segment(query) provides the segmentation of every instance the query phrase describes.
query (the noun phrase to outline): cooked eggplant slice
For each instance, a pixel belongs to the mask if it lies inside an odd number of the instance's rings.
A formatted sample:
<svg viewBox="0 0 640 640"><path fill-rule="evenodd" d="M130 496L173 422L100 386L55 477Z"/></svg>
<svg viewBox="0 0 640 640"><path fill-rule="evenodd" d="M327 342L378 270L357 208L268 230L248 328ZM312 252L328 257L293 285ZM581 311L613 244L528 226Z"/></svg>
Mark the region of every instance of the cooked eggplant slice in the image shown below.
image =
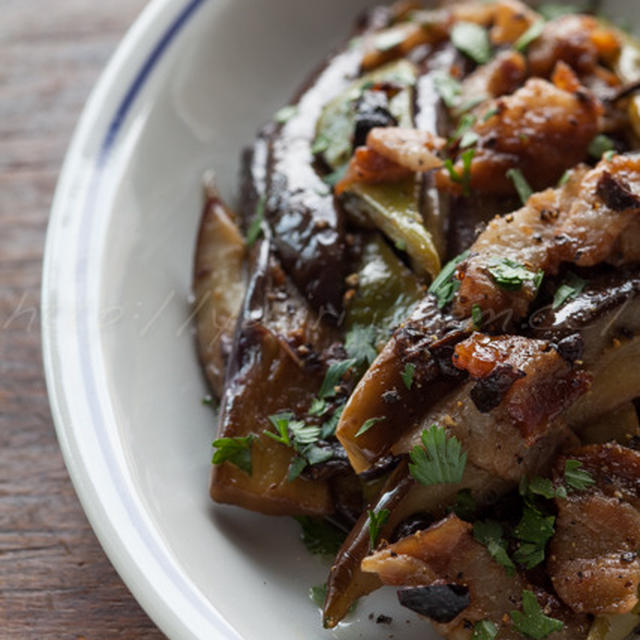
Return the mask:
<svg viewBox="0 0 640 640"><path fill-rule="evenodd" d="M213 467L210 491L214 500L234 504L263 513L283 515L328 515L334 510L328 482L323 480L308 480L302 477L289 481L290 466L296 455L294 450L266 436L265 431L273 430L268 416L288 411L297 416L306 414L313 398L322 382L324 371L321 354L336 341L335 329L314 314L283 271L270 250L270 240L266 238L261 242L255 269L246 295L237 330L219 417L219 438L255 438L251 445L251 474L229 460Z"/></svg>
<svg viewBox="0 0 640 640"><path fill-rule="evenodd" d="M197 240L193 282L196 314L196 326L200 360L212 390L218 398L222 395L225 371L231 350L236 321L245 292L245 242L237 226L236 216L221 199L211 175L205 186L206 199Z"/></svg>

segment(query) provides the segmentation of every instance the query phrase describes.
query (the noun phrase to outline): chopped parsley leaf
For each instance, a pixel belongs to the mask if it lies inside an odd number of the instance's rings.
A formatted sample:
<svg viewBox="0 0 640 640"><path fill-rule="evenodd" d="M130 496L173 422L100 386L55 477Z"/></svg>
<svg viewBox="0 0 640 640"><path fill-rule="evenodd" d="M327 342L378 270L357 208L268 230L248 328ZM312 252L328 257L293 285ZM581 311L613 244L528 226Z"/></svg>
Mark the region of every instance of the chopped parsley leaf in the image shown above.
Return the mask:
<svg viewBox="0 0 640 640"><path fill-rule="evenodd" d="M457 492L455 502L451 509L460 519L471 522L477 510L477 506L470 489L466 488L467 489L462 489Z"/></svg>
<svg viewBox="0 0 640 640"><path fill-rule="evenodd" d="M463 149L474 146L478 142L479 138L478 134L473 131L466 131L463 135L460 141L460 148Z"/></svg>
<svg viewBox="0 0 640 640"><path fill-rule="evenodd" d="M344 409L346 403L341 403L335 410L328 420L323 423L321 429L321 437L324 439L335 435L338 422Z"/></svg>
<svg viewBox="0 0 640 640"><path fill-rule="evenodd" d="M302 529L301 536L302 541L309 552L316 555L335 556L339 550L346 537L345 533L325 519L308 516L299 516L294 518L300 525Z"/></svg>
<svg viewBox="0 0 640 640"><path fill-rule="evenodd" d="M543 611L534 593L527 590L523 590L522 595L522 611L511 611L511 616L514 628L521 633L536 640L541 640L553 632L561 630L564 625L562 621L546 616Z"/></svg>
<svg viewBox="0 0 640 640"><path fill-rule="evenodd" d="M401 374L401 377L405 386L409 390L411 390L413 382L416 366L414 363L409 362L405 364L404 369Z"/></svg>
<svg viewBox="0 0 640 640"><path fill-rule="evenodd" d="M491 47L487 31L480 26L474 23L463 21L459 21L454 26L451 32L451 41L456 48L463 53L479 64L483 64L489 61L491 57Z"/></svg>
<svg viewBox="0 0 640 640"><path fill-rule="evenodd" d="M469 250L467 250L450 261L443 267L438 275L431 284L428 291L437 298L437 304L439 309L444 308L454 297L460 286L460 281L455 276L456 267L469 256Z"/></svg>
<svg viewBox="0 0 640 640"><path fill-rule="evenodd" d="M447 171L452 182L459 184L462 186L463 195L468 197L470 194L471 170L472 161L475 155L475 149L471 148L464 151L460 156L463 163L463 170L461 174L457 171L451 158L447 158L444 162L444 166Z"/></svg>
<svg viewBox="0 0 640 640"><path fill-rule="evenodd" d="M250 223L247 231L246 240L247 245L251 246L256 242L262 231L262 224L264 220L265 204L265 198L264 196L259 199L257 204L254 216Z"/></svg>
<svg viewBox="0 0 640 640"><path fill-rule="evenodd" d="M461 94L461 85L459 81L454 78L449 74L442 72L444 73L439 73L434 76L434 88L447 107L452 108L456 106Z"/></svg>
<svg viewBox="0 0 640 640"><path fill-rule="evenodd" d="M539 38L543 31L545 22L542 20L537 20L518 38L513 47L520 52L524 52L535 40Z"/></svg>
<svg viewBox="0 0 640 640"><path fill-rule="evenodd" d="M307 466L308 464L307 460L303 457L297 454L291 461L288 470L288 474L287 478L288 482L293 482Z"/></svg>
<svg viewBox="0 0 640 640"><path fill-rule="evenodd" d="M282 444L289 447L292 446L291 440L289 434L289 426L294 414L290 412L283 412L269 416L269 420L276 430L276 433L265 431L265 435Z"/></svg>
<svg viewBox="0 0 640 640"><path fill-rule="evenodd" d="M572 272L568 272L563 282L555 292L552 307L554 310L560 307L568 301L577 297L584 289L587 283L587 281L581 278Z"/></svg>
<svg viewBox="0 0 640 640"><path fill-rule="evenodd" d="M522 543L513 555L514 559L519 563L530 569L538 565L544 560L546 544L554 534L555 516L544 516L536 507L525 501L522 517L514 530L515 537Z"/></svg>
<svg viewBox="0 0 640 640"><path fill-rule="evenodd" d="M488 620L481 620L474 625L472 640L494 640L498 633L498 629L496 625L492 621Z"/></svg>
<svg viewBox="0 0 640 640"><path fill-rule="evenodd" d="M503 537L503 528L499 523L493 520L487 520L485 521L475 521L473 528L473 535L476 540L485 546L494 560L504 567L509 576L515 575L515 566L507 552L507 544Z"/></svg>
<svg viewBox="0 0 640 640"><path fill-rule="evenodd" d="M592 475L588 472L581 469L582 463L577 460L568 459L565 463L564 481L572 489L580 491L585 490L596 483Z"/></svg>
<svg viewBox="0 0 640 640"><path fill-rule="evenodd" d="M280 124L284 124L294 116L298 111L298 107L295 105L288 105L283 107L276 112L274 116L274 121Z"/></svg>
<svg viewBox="0 0 640 640"><path fill-rule="evenodd" d="M320 399L325 399L333 397L336 395L336 391L335 387L339 384L342 378L348 370L357 364L357 361L354 357L346 360L336 362L330 365L326 373L318 395Z"/></svg>
<svg viewBox="0 0 640 640"><path fill-rule="evenodd" d="M449 483L456 483L462 480L467 459L467 454L462 452L459 440L454 436L448 437L445 429L434 424L428 429L423 430L421 437L423 446L416 445L410 453L411 464L409 466L410 473L417 481L426 486Z"/></svg>
<svg viewBox="0 0 640 640"><path fill-rule="evenodd" d="M213 446L217 449L214 453L212 460L212 464L221 464L226 461L230 462L251 476L252 472L251 453L252 444L256 437L255 435L251 434L245 437L225 437L217 439L213 442Z"/></svg>
<svg viewBox="0 0 640 640"><path fill-rule="evenodd" d="M606 161L610 161L616 154L616 150L611 149L605 152L602 157Z"/></svg>
<svg viewBox="0 0 640 640"><path fill-rule="evenodd" d="M615 145L612 139L603 134L598 134L592 140L588 148L588 154L599 161L606 152L615 150Z"/></svg>
<svg viewBox="0 0 640 640"><path fill-rule="evenodd" d="M349 357L355 360L359 364L367 362L371 364L378 354L375 348L376 331L374 326L355 325L346 335L345 340L345 349Z"/></svg>
<svg viewBox="0 0 640 640"><path fill-rule="evenodd" d="M499 286L510 291L516 291L520 290L526 281L532 281L537 291L541 283L544 273L541 269L535 272L522 265L507 258L494 257L489 259L487 270Z"/></svg>
<svg viewBox="0 0 640 640"><path fill-rule="evenodd" d="M386 509L381 509L377 512L373 510L368 510L369 522L369 526L370 548L371 550L375 549L382 528L389 518L390 511Z"/></svg>
<svg viewBox="0 0 640 640"><path fill-rule="evenodd" d="M482 308L476 303L472 305L472 319L474 327L477 330L481 329L483 322L483 315Z"/></svg>
<svg viewBox="0 0 640 640"><path fill-rule="evenodd" d="M486 122L494 116L499 114L500 113L500 109L496 107L493 107L486 112L482 118L483 122Z"/></svg>
<svg viewBox="0 0 640 640"><path fill-rule="evenodd" d="M379 416L377 417L373 417L366 420L362 425L355 435L356 438L364 434L376 424L379 422L383 421L387 418L384 416Z"/></svg>
<svg viewBox="0 0 640 640"><path fill-rule="evenodd" d="M308 415L315 417L319 417L324 415L328 409L328 405L326 400L318 398L314 398L308 411Z"/></svg>
<svg viewBox="0 0 640 640"><path fill-rule="evenodd" d="M526 203L533 192L525 177L519 169L511 169L506 172L506 176L512 181L521 200L522 204L526 204Z"/></svg>

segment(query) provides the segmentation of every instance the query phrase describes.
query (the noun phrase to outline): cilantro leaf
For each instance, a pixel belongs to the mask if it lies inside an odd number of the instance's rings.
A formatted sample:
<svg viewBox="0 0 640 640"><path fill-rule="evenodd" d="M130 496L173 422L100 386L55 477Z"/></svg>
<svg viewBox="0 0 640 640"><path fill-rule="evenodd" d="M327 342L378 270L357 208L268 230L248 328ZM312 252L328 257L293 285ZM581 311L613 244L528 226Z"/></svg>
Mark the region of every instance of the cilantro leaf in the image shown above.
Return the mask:
<svg viewBox="0 0 640 640"><path fill-rule="evenodd" d="M460 519L467 521L471 521L473 518L477 509L477 506L470 489L466 488L457 492L455 502L451 509Z"/></svg>
<svg viewBox="0 0 640 640"><path fill-rule="evenodd" d="M469 256L469 250L467 250L450 261L443 267L438 275L431 284L428 291L436 296L438 303L438 308L442 309L452 300L460 286L460 282L454 276L457 266Z"/></svg>
<svg viewBox="0 0 640 640"><path fill-rule="evenodd" d="M293 482L308 465L307 460L303 457L297 454L291 461L289 465L287 478L288 482Z"/></svg>
<svg viewBox="0 0 640 640"><path fill-rule="evenodd" d="M319 439L321 431L321 427L307 424L300 420L291 420L288 425L290 431L292 436L294 448L298 449L303 446L314 443Z"/></svg>
<svg viewBox="0 0 640 640"><path fill-rule="evenodd" d="M404 369L401 374L401 377L405 386L409 390L411 390L413 382L416 366L414 363L409 362L405 364Z"/></svg>
<svg viewBox="0 0 640 640"><path fill-rule="evenodd" d="M265 431L265 435L279 443L289 447L292 446L291 440L289 434L289 425L293 417L293 413L289 412L282 412L280 413L269 416L269 420L276 430L276 434L270 431Z"/></svg>
<svg viewBox="0 0 640 640"><path fill-rule="evenodd" d="M515 566L507 552L507 544L503 537L503 528L498 522L491 520L485 521L478 521L474 523L473 532L474 538L479 542L485 546L494 560L504 567L509 576L515 575Z"/></svg>
<svg viewBox="0 0 640 640"><path fill-rule="evenodd" d="M287 105L278 110L274 115L274 120L276 123L283 124L285 123L295 115L296 115L298 111L298 107L295 105Z"/></svg>
<svg viewBox="0 0 640 640"><path fill-rule="evenodd" d="M482 119L484 123L485 122L486 122L496 115L499 115L500 111L501 110L497 107L493 107L489 109L488 109L486 113L484 114Z"/></svg>
<svg viewBox="0 0 640 640"><path fill-rule="evenodd" d="M519 169L511 169L506 172L506 177L512 181L521 200L522 204L526 204L533 191L522 173Z"/></svg>
<svg viewBox="0 0 640 640"><path fill-rule="evenodd" d="M562 284L558 288L555 293L552 307L554 310L560 307L568 301L577 297L584 289L587 283L587 281L581 278L572 272L568 272Z"/></svg>
<svg viewBox="0 0 640 640"><path fill-rule="evenodd" d="M605 153L609 151L615 150L615 144L611 138L603 134L598 134L592 140L588 148L589 155L595 159L600 160Z"/></svg>
<svg viewBox="0 0 640 640"><path fill-rule="evenodd" d="M511 611L511 617L513 622L513 626L521 633L536 640L541 640L553 632L561 630L564 625L562 621L544 615L542 608L538 602L534 593L527 590L523 590L522 595L522 611Z"/></svg>
<svg viewBox="0 0 640 640"><path fill-rule="evenodd" d="M352 358L345 360L336 362L330 365L326 373L318 395L322 399L333 397L337 394L335 388L337 386L344 375L350 368L354 367L357 363L356 359Z"/></svg>
<svg viewBox="0 0 640 640"><path fill-rule="evenodd" d="M447 171L452 182L459 184L462 186L463 195L468 197L470 194L471 170L472 161L475 155L475 149L471 148L464 151L460 156L463 162L463 170L461 175L456 169L451 158L447 158L444 162L444 166Z"/></svg>
<svg viewBox="0 0 640 640"><path fill-rule="evenodd" d="M345 533L325 519L308 516L299 516L294 518L300 525L302 530L301 535L302 542L310 553L317 555L335 556L339 550L346 537Z"/></svg>
<svg viewBox="0 0 640 640"><path fill-rule="evenodd" d="M592 475L588 471L581 470L582 464L580 461L576 460L568 459L565 463L564 481L571 488L575 490L582 491L596 483Z"/></svg>
<svg viewBox="0 0 640 640"><path fill-rule="evenodd" d="M423 446L416 445L410 453L411 463L409 467L411 475L418 481L425 486L448 483L456 483L462 480L468 454L461 452L461 444L455 436L447 437L446 430L434 424L428 429L423 430L421 438Z"/></svg>
<svg viewBox="0 0 640 640"><path fill-rule="evenodd" d="M320 417L324 415L328 409L328 405L326 400L318 398L314 398L308 411L308 415L315 417Z"/></svg>
<svg viewBox="0 0 640 640"><path fill-rule="evenodd" d="M246 236L246 242L248 246L252 246L256 241L262 232L262 224L264 220L265 206L265 198L263 195L257 203L255 213L248 228Z"/></svg>
<svg viewBox="0 0 640 640"><path fill-rule="evenodd" d="M451 32L451 41L456 48L479 64L483 64L489 61L491 57L491 47L487 31L480 26L474 23L464 21L460 21L456 23Z"/></svg>
<svg viewBox="0 0 640 640"><path fill-rule="evenodd" d="M389 518L390 511L386 509L381 509L377 512L373 510L368 510L369 522L370 550L376 549L375 548L382 528Z"/></svg>
<svg viewBox="0 0 640 640"><path fill-rule="evenodd" d="M377 417L373 417L366 420L362 425L357 432L355 436L356 438L367 432L370 429L377 423L385 420L387 418L384 416L379 416Z"/></svg>
<svg viewBox="0 0 640 640"><path fill-rule="evenodd" d="M252 475L251 448L256 436L252 434L245 437L225 437L217 439L213 442L213 446L218 450L213 453L212 464L221 464L227 460L248 474Z"/></svg>
<svg viewBox="0 0 640 640"><path fill-rule="evenodd" d="M371 363L375 360L377 353L375 346L376 331L374 326L355 325L346 335L345 340L345 349L350 358L354 359L358 364L366 362Z"/></svg>
<svg viewBox="0 0 640 640"><path fill-rule="evenodd" d="M520 546L513 555L514 559L528 569L535 567L544 560L546 544L554 534L555 516L545 516L532 505L525 502L522 516L514 531L515 536L521 542Z"/></svg>
<svg viewBox="0 0 640 640"><path fill-rule="evenodd" d="M488 620L481 620L474 625L472 640L494 640L498 633L498 629L496 625L492 621Z"/></svg>
<svg viewBox="0 0 640 640"><path fill-rule="evenodd" d="M522 265L507 258L494 257L489 259L487 270L499 286L510 291L519 291L526 281L532 281L537 290L540 286L544 273L541 269L535 272Z"/></svg>
<svg viewBox="0 0 640 640"><path fill-rule="evenodd" d="M478 330L481 329L483 322L483 315L482 308L477 304L472 304L472 319L474 328Z"/></svg>
<svg viewBox="0 0 640 640"><path fill-rule="evenodd" d="M462 91L460 82L454 78L449 74L443 72L435 75L433 81L435 90L448 108L454 108L457 104Z"/></svg>
<svg viewBox="0 0 640 640"><path fill-rule="evenodd" d="M537 20L518 38L513 47L520 52L524 52L533 42L539 38L543 31L545 22L542 20Z"/></svg>
<svg viewBox="0 0 640 640"><path fill-rule="evenodd" d="M335 435L337 426L342 413L344 409L346 403L342 403L337 407L327 421L324 422L321 428L321 437L324 439Z"/></svg>

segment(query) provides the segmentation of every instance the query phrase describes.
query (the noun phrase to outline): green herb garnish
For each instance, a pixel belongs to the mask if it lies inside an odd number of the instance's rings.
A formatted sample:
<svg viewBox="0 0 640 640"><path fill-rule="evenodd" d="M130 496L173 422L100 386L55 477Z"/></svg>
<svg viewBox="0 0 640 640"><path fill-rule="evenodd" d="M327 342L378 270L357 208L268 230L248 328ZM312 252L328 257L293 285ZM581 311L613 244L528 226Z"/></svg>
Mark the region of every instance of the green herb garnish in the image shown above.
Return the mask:
<svg viewBox="0 0 640 640"><path fill-rule="evenodd" d="M369 522L370 550L376 549L375 548L382 528L389 518L390 511L386 509L380 509L377 513L373 510L368 510Z"/></svg>
<svg viewBox="0 0 640 640"><path fill-rule="evenodd" d="M507 552L507 544L503 537L503 528L498 522L491 520L485 521L478 521L474 523L473 532L474 538L479 542L485 546L494 560L504 567L509 576L515 575L515 566Z"/></svg>
<svg viewBox="0 0 640 640"><path fill-rule="evenodd" d="M317 417L321 417L326 413L328 409L328 405L326 400L318 398L314 398L308 411L309 416Z"/></svg>
<svg viewBox="0 0 640 640"><path fill-rule="evenodd" d="M377 417L373 417L366 420L362 425L355 435L356 438L364 434L376 424L379 422L383 421L387 418L384 416L379 416Z"/></svg>
<svg viewBox="0 0 640 640"><path fill-rule="evenodd" d="M251 448L256 436L252 434L245 437L225 437L217 439L213 442L213 446L218 450L213 453L212 464L221 464L226 461L230 462L248 474L252 475Z"/></svg>
<svg viewBox="0 0 640 640"><path fill-rule="evenodd" d="M342 378L348 370L356 365L358 361L354 358L336 362L330 365L326 373L318 395L321 400L336 396L336 388Z"/></svg>
<svg viewBox="0 0 640 640"><path fill-rule="evenodd" d="M456 48L479 64L483 64L489 61L491 57L491 47L487 31L480 26L474 23L464 21L460 21L456 23L451 32L451 41Z"/></svg>
<svg viewBox="0 0 640 640"><path fill-rule="evenodd" d="M522 265L507 258L494 257L489 259L487 270L499 286L510 291L516 291L520 290L525 282L529 281L533 282L535 288L538 289L544 276L542 269L535 272Z"/></svg>
<svg viewBox="0 0 640 640"><path fill-rule="evenodd" d="M454 483L460 482L463 476L467 458L467 454L462 452L459 440L454 436L448 437L445 429L434 424L428 429L423 430L421 437L423 446L416 445L410 453L411 462L409 469L412 476L423 485L428 486L437 484Z"/></svg>
<svg viewBox="0 0 640 640"><path fill-rule="evenodd" d="M335 556L344 542L346 535L343 531L324 519L307 516L299 516L294 518L300 525L302 529L301 536L302 541L309 552L316 555L331 556Z"/></svg>
<svg viewBox="0 0 640 640"><path fill-rule="evenodd" d="M472 161L475 155L475 149L471 148L464 151L460 156L463 163L463 170L461 174L456 170L451 158L447 158L444 162L444 167L448 171L450 179L455 183L461 184L464 195L468 197L470 194L471 170Z"/></svg>
<svg viewBox="0 0 640 640"><path fill-rule="evenodd" d="M326 440L328 437L335 436L337 425L344 409L346 403L341 403L335 410L328 420L324 422L321 428L321 437Z"/></svg>
<svg viewBox="0 0 640 640"><path fill-rule="evenodd" d="M611 149L605 152L602 157L607 162L611 160L616 154L616 150Z"/></svg>
<svg viewBox="0 0 640 640"><path fill-rule="evenodd" d="M561 177L558 182L558 187L561 187L567 184L572 174L572 170L568 169L570 170L565 170L565 171Z"/></svg>
<svg viewBox="0 0 640 640"><path fill-rule="evenodd" d="M612 139L603 134L598 134L592 140L588 148L589 155L595 159L600 160L607 151L615 151L615 145Z"/></svg>
<svg viewBox="0 0 640 640"><path fill-rule="evenodd" d="M513 626L521 633L536 640L541 640L553 632L561 630L564 625L562 621L544 615L542 608L538 602L534 593L527 590L523 590L522 595L522 611L511 611L511 617L513 622Z"/></svg>
<svg viewBox="0 0 640 640"><path fill-rule="evenodd" d="M531 25L517 40L514 45L515 49L520 52L524 52L535 40L539 38L543 31L545 23L544 20L538 20Z"/></svg>
<svg viewBox="0 0 640 640"><path fill-rule="evenodd" d="M526 203L533 192L525 177L519 169L511 169L506 172L506 176L512 181L521 200L522 204L526 204Z"/></svg>
<svg viewBox="0 0 640 640"><path fill-rule="evenodd" d="M405 386L410 391L413 383L416 366L414 363L409 362L405 364L404 369L401 374L401 377Z"/></svg>
<svg viewBox="0 0 640 640"><path fill-rule="evenodd" d="M434 76L433 82L435 90L442 99L446 106L453 109L457 104L461 94L461 86L460 82L447 73L439 73Z"/></svg>
<svg viewBox="0 0 640 640"><path fill-rule="evenodd" d="M467 489L462 489L457 492L455 502L451 509L460 519L471 522L477 510L477 506L470 489L466 488Z"/></svg>
<svg viewBox="0 0 640 640"><path fill-rule="evenodd" d="M257 203L255 213L248 228L246 238L246 242L248 246L252 246L256 242L262 231L262 224L264 220L265 206L265 198L263 195Z"/></svg>
<svg viewBox="0 0 640 640"><path fill-rule="evenodd" d="M475 329L479 330L482 326L483 322L483 312L481 307L476 303L472 305L472 321Z"/></svg>
<svg viewBox="0 0 640 640"><path fill-rule="evenodd" d="M499 114L500 113L500 109L496 107L494 107L486 111L482 119L484 123L485 122L486 122L494 116Z"/></svg>
<svg viewBox="0 0 640 640"><path fill-rule="evenodd" d="M298 107L295 105L288 105L283 107L276 112L274 116L274 121L280 124L284 124L295 115L296 115L298 111Z"/></svg>
<svg viewBox="0 0 640 640"><path fill-rule="evenodd" d="M467 250L446 264L441 270L430 286L428 292L436 296L438 308L442 309L453 299L460 286L460 281L455 276L457 266L469 256L469 250Z"/></svg>
<svg viewBox="0 0 640 640"><path fill-rule="evenodd" d="M584 289L587 283L587 281L581 278L572 272L568 272L562 284L558 288L555 293L552 307L554 310L560 307L568 301L577 297Z"/></svg>
<svg viewBox="0 0 640 640"><path fill-rule="evenodd" d="M494 640L498 633L498 628L492 621L488 620L481 620L474 625L472 640Z"/></svg>
<svg viewBox="0 0 640 640"><path fill-rule="evenodd" d="M288 482L293 482L308 465L308 461L302 456L296 455L291 461L289 465L287 478Z"/></svg>
<svg viewBox="0 0 640 640"><path fill-rule="evenodd" d="M349 357L355 360L359 364L367 362L370 364L376 359L377 353L375 346L376 331L374 326L355 325L346 335L345 340L345 349Z"/></svg>
<svg viewBox="0 0 640 640"><path fill-rule="evenodd" d="M525 502L522 516L514 531L516 538L522 543L513 555L514 560L529 569L538 565L544 560L546 544L554 534L555 516L544 516L539 510L529 503Z"/></svg>
<svg viewBox="0 0 640 640"><path fill-rule="evenodd" d="M572 489L582 491L595 484L595 481L592 475L588 472L581 469L582 463L577 460L568 459L565 463L564 482Z"/></svg>

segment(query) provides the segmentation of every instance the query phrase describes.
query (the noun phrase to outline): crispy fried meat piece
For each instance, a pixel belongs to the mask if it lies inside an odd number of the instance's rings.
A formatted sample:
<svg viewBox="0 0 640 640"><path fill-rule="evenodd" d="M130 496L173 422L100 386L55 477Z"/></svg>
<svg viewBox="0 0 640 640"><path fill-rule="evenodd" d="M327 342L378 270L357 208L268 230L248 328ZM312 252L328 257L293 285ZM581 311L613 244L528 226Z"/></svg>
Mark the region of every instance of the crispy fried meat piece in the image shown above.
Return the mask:
<svg viewBox="0 0 640 640"><path fill-rule="evenodd" d="M491 221L472 246L470 257L459 265L457 275L461 283L454 305L454 313L463 317L470 316L474 305L479 305L483 312L489 311L494 314L509 313L514 320L524 317L537 293L535 279L527 279L517 288L501 286L491 273L491 263L497 259L509 259L534 273L541 269L548 275L556 274L561 263L573 263L579 266L593 266L604 261L619 265L638 260L636 243L628 243L623 236L636 223L640 208L640 155L620 155L600 162L592 171L581 168L574 170L571 179L562 187L534 194L523 208L513 214Z"/></svg>
<svg viewBox="0 0 640 640"><path fill-rule="evenodd" d="M555 465L554 478L557 484L567 483L565 469L568 460L580 462L579 472L587 472L594 483L583 490L572 490L570 483L568 498L556 498L558 510L555 535L551 542L547 569L555 589L562 600L576 612L596 614L627 614L638 602L638 587L640 583L640 560L637 554L640 542L640 453L616 444L610 444L586 446L567 456L560 457Z"/></svg>

